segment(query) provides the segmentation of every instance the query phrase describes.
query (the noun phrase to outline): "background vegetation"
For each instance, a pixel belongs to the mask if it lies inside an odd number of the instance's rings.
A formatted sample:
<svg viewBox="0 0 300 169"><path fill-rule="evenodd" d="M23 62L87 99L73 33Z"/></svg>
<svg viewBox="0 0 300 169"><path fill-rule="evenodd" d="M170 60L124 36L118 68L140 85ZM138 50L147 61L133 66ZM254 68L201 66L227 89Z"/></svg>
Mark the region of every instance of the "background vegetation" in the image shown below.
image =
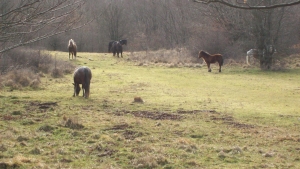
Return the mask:
<svg viewBox="0 0 300 169"><path fill-rule="evenodd" d="M15 0L7 2L0 2L0 10L4 14L0 15L1 19L1 37L0 41L2 50L8 48L11 44L22 45L36 41L36 42L29 47L40 47L49 50L53 50L66 51L68 40L72 38L77 42L79 51L94 52L107 52L108 42L113 40L128 39L127 51L149 51L163 49L187 48L193 57L199 50L203 49L211 53L223 53L227 58L240 59L244 60L245 52L252 48L262 48L263 45L270 44L274 45L279 55L284 56L294 52L292 46L299 43L299 10L298 5L284 7L264 10L246 10L229 7L219 3L212 3L208 5L182 0L175 0L155 2L148 0L129 0L125 1L121 0L93 0L85 2L80 0L76 1L66 0L41 3L37 1L24 1ZM275 1L271 0L263 1L256 0L254 1L244 1L248 5L259 6L293 2L294 0L283 0ZM25 8L23 13L30 12L27 18L21 14L11 10L27 3L33 3L34 5ZM11 13L5 15L6 11ZM55 33L60 33L54 37ZM235 3L230 0L227 2ZM43 39L43 41L37 41Z"/></svg>

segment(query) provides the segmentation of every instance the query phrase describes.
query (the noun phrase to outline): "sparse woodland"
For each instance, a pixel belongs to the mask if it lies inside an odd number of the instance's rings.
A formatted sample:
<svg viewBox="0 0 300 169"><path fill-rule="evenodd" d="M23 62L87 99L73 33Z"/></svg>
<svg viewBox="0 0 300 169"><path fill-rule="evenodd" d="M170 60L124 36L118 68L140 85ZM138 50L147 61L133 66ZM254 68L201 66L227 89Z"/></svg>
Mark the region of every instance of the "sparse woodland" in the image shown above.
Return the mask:
<svg viewBox="0 0 300 169"><path fill-rule="evenodd" d="M219 3L211 3L208 5L191 1L179 0L159 1L159 2L148 0L106 0L74 1L69 0L59 1L54 1L43 3L32 0L23 1L18 0L4 1L0 3L1 23L0 27L2 31L0 35L1 51L8 47L29 41L28 45L33 48L37 47L49 50L53 50L66 51L67 42L70 38L74 39L77 43L80 52L107 52L107 43L113 40L127 39L129 43L126 49L128 51L140 51L164 49L188 48L191 55L195 55L201 49L214 53L221 53L230 58L239 59L244 56L247 50L264 45L260 38L267 38L266 43L270 43L276 47L278 53L284 55L291 54L293 45L299 44L299 6L297 5L265 10L247 10L229 7ZM25 2L35 2L34 6L34 10L27 8L21 14L14 11L6 15L4 13L22 5ZM268 0L263 4L256 0L251 2L244 1L249 5L270 5L280 3L287 3L294 0L286 1L276 1ZM52 36L49 32L54 34L65 30L69 31ZM22 16L25 14L26 13L32 17ZM233 3L236 1L227 1Z"/></svg>

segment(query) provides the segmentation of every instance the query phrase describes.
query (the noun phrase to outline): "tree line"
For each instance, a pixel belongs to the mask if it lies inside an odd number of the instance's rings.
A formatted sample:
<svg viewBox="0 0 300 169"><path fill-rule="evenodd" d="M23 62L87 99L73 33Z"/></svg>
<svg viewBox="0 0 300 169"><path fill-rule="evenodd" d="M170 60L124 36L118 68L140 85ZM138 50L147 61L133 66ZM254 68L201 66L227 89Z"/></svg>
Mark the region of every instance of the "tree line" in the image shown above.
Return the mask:
<svg viewBox="0 0 300 169"><path fill-rule="evenodd" d="M48 50L54 50L67 51L67 44L69 39L74 39L78 47L78 51L93 52L107 52L108 43L113 40L128 39L127 51L155 50L162 49L187 48L194 56L200 50L205 50L211 53L221 53L230 58L237 59L244 57L247 50L254 48L264 50L266 45L271 45L275 47L278 54L282 56L290 54L294 50L293 46L299 43L300 35L300 25L299 6L296 0L241 0L213 1L205 0L201 1L171 0L154 1L150 0L91 0L87 1L77 0L13 0L0 2L0 32L1 53L16 47L26 45L32 47L44 48Z"/></svg>

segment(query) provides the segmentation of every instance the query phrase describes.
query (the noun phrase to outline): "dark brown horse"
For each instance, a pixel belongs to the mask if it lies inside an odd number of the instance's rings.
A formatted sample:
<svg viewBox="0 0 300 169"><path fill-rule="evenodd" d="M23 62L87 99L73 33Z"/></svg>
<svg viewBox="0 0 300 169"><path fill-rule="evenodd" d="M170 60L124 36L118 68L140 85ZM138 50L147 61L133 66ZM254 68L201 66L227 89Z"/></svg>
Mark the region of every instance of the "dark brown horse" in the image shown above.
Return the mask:
<svg viewBox="0 0 300 169"><path fill-rule="evenodd" d="M223 58L221 54L217 54L211 55L210 54L205 52L201 50L200 52L199 50L199 54L198 56L199 58L203 58L206 63L208 68L208 72L211 72L210 64L213 63L214 63L218 62L219 66L219 72L221 72L221 67L223 64Z"/></svg>
<svg viewBox="0 0 300 169"><path fill-rule="evenodd" d="M116 53L119 58L119 54L120 52L122 58L123 56L122 57L122 52L123 48L122 50L122 44L118 41L116 41L112 43L111 51L113 52L113 56L115 56Z"/></svg>
<svg viewBox="0 0 300 169"><path fill-rule="evenodd" d="M73 39L70 39L69 42L68 46L69 54L69 58L70 60L70 55L72 55L72 60L73 58L73 54L75 58L76 61L76 58L77 48L76 44Z"/></svg>
<svg viewBox="0 0 300 169"><path fill-rule="evenodd" d="M75 93L77 97L78 96L80 91L80 87L79 84L82 84L83 96L83 97L88 98L90 93L90 83L92 76L91 70L87 67L85 66L81 66L83 67L78 67L74 72L73 79L74 77L74 84L73 82L74 88L74 92L73 97L75 97Z"/></svg>

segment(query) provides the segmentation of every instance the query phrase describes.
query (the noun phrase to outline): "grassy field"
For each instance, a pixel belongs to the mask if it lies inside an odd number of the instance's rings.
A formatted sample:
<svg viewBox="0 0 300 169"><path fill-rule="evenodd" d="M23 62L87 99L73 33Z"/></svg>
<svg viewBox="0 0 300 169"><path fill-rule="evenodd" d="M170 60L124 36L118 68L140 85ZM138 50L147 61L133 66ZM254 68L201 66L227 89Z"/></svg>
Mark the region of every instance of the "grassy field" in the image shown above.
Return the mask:
<svg viewBox="0 0 300 169"><path fill-rule="evenodd" d="M93 75L91 82L91 92L89 100L82 97L73 97L72 74L66 75L62 78L53 78L47 74L43 79L39 89L11 90L4 88L0 91L0 168L134 168L164 168L168 169L187 168L300 168L300 135L299 131L300 123L299 105L300 101L300 69L290 69L282 71L262 71L257 68L247 68L225 65L222 73L218 73L216 65L212 65L212 73L207 72L206 66L200 67L184 67L176 66L170 67L161 65L149 64L145 65L127 61L128 55L118 59L109 54L89 53L81 53L76 61L70 60L76 65L85 65L91 68ZM68 54L61 52L51 53L59 58L68 61ZM135 97L143 99L143 103L133 101Z"/></svg>

